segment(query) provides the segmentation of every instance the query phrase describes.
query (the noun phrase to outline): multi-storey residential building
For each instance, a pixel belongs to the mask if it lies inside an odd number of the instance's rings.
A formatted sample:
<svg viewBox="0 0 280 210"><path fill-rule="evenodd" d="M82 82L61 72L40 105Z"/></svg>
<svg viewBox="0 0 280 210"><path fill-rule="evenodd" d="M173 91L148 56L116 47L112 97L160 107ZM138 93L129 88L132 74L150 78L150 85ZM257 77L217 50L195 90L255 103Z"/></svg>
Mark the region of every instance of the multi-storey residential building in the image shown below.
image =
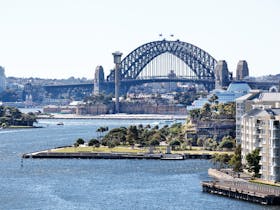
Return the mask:
<svg viewBox="0 0 280 210"><path fill-rule="evenodd" d="M257 98L260 93L260 91L253 91L253 90L247 94L236 99L236 142L237 144L241 144L241 117L247 112L252 109L252 104L255 102L251 99L253 99Z"/></svg>
<svg viewBox="0 0 280 210"><path fill-rule="evenodd" d="M266 92L264 93L259 90L251 90L249 93L236 99L236 140L237 144L241 144L241 118L245 113L254 108L260 107L265 108L280 108L280 93L278 92Z"/></svg>
<svg viewBox="0 0 280 210"><path fill-rule="evenodd" d="M256 108L251 110L241 118L241 143L242 153L241 151L242 159L242 163L245 164L246 162L246 155L254 150L254 149L259 148L261 158L260 163L261 167L260 172L262 180L273 181L280 181L280 109L266 109Z"/></svg>

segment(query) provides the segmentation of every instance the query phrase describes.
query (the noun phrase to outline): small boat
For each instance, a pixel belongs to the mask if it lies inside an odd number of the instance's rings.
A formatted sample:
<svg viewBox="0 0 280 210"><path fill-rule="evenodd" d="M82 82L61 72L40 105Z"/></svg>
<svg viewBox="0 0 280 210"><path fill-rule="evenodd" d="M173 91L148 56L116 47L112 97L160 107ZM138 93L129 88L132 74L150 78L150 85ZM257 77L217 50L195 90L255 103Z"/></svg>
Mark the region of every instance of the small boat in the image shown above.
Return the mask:
<svg viewBox="0 0 280 210"><path fill-rule="evenodd" d="M165 120L165 123L168 124L173 124L177 122L176 119L171 119L169 120Z"/></svg>
<svg viewBox="0 0 280 210"><path fill-rule="evenodd" d="M58 122L57 125L64 125L64 123L62 122Z"/></svg>
<svg viewBox="0 0 280 210"><path fill-rule="evenodd" d="M161 157L161 160L184 160L184 156L180 154L167 154L163 155L163 157Z"/></svg>

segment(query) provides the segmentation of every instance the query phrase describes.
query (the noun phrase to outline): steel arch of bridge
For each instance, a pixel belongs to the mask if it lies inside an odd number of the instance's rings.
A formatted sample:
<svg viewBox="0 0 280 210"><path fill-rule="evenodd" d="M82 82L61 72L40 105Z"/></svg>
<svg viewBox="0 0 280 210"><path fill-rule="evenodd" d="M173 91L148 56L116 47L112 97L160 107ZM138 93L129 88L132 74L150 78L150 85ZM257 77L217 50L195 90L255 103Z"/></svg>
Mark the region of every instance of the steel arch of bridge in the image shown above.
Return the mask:
<svg viewBox="0 0 280 210"><path fill-rule="evenodd" d="M177 57L183 61L194 72L198 79L208 79L214 81L215 77L214 69L217 63L217 62L210 54L199 48L189 43L183 42L178 40L176 41L171 41L164 40L158 41L151 42L144 44L133 51L123 59L120 65L120 80L127 80L136 79L137 77L145 67L149 63L155 58L160 55L167 52ZM114 69L107 77L107 81L114 81Z"/></svg>

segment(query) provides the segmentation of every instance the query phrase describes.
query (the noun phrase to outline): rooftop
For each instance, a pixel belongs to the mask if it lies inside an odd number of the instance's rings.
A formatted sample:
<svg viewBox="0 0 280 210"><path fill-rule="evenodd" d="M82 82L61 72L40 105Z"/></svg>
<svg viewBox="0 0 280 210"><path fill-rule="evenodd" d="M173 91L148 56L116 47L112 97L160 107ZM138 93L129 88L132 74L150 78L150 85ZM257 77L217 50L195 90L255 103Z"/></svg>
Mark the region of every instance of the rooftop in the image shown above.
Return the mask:
<svg viewBox="0 0 280 210"><path fill-rule="evenodd" d="M258 91L251 91L245 95L242 96L236 99L236 101L237 101L252 100L259 97L260 93L260 91L256 92Z"/></svg>
<svg viewBox="0 0 280 210"><path fill-rule="evenodd" d="M262 101L280 101L280 92L269 92L267 93L261 93L259 97L259 100Z"/></svg>
<svg viewBox="0 0 280 210"><path fill-rule="evenodd" d="M280 115L280 110L279 108L267 109L266 109L257 108L253 109L246 113L244 116L249 116L247 117L254 116L263 116L268 115L273 116Z"/></svg>
<svg viewBox="0 0 280 210"><path fill-rule="evenodd" d="M237 92L248 93L251 89L249 85L245 82L232 82L229 86L227 90L229 92Z"/></svg>

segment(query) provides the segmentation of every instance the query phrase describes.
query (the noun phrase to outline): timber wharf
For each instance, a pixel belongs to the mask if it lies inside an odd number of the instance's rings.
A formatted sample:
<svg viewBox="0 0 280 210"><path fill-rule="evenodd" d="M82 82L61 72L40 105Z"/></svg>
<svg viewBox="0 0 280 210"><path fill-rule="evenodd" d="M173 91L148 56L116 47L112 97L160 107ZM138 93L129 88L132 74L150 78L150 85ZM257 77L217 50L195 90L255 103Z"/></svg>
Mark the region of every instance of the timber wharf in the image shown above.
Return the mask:
<svg viewBox="0 0 280 210"><path fill-rule="evenodd" d="M278 187L264 185L253 183L246 182L230 181L204 181L200 184L202 184L203 192L212 193L210 194L215 194L228 197L257 203L265 205L280 205L280 188Z"/></svg>

